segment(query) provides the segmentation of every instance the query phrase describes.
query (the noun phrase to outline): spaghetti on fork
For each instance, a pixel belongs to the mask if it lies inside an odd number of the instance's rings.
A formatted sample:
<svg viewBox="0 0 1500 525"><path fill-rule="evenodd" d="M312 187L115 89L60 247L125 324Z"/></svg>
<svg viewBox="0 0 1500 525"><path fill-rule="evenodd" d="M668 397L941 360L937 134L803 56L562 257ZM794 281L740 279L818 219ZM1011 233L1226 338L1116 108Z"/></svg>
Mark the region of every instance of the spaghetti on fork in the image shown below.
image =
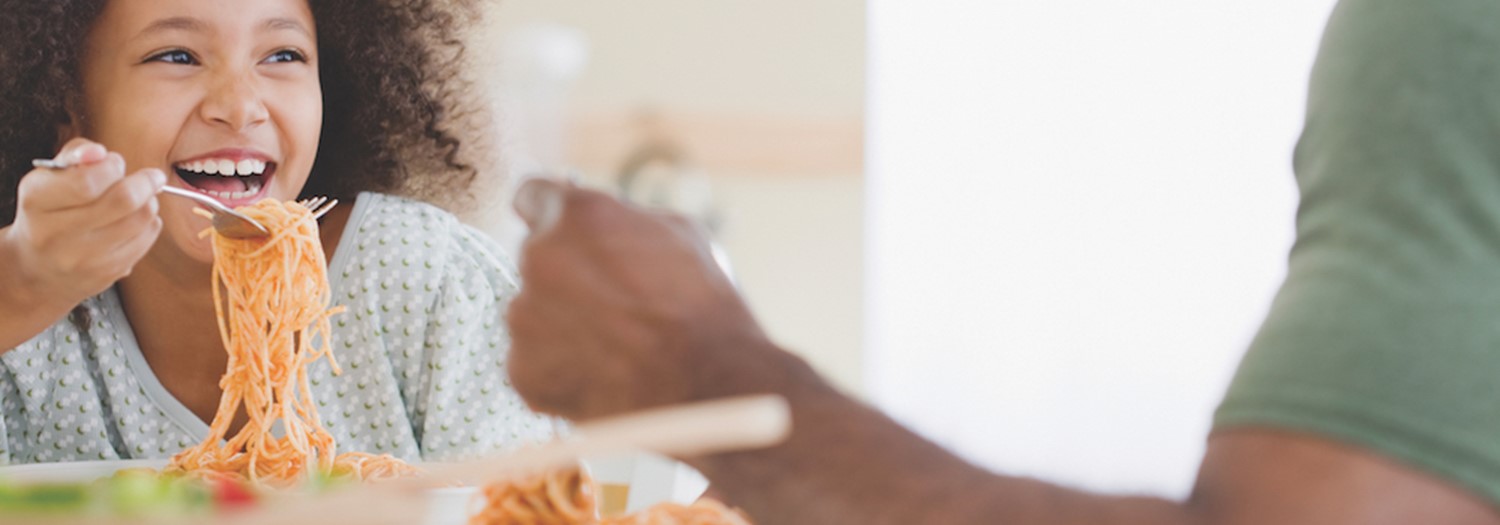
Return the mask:
<svg viewBox="0 0 1500 525"><path fill-rule="evenodd" d="M313 472L339 472L362 479L396 477L414 473L416 469L391 456L354 453L335 456L336 442L320 422L309 384L307 366L326 356L336 374L341 372L330 350L330 317L343 309L332 305L326 262L313 212L299 203L268 199L237 210L265 226L272 233L264 239L232 239L208 229L202 235L213 235L213 296L222 342L228 354L228 366L219 383L223 393L206 439L173 457L166 470L191 475L236 475L254 483L282 487L298 484ZM231 425L242 407L249 419L233 436L229 435Z"/></svg>

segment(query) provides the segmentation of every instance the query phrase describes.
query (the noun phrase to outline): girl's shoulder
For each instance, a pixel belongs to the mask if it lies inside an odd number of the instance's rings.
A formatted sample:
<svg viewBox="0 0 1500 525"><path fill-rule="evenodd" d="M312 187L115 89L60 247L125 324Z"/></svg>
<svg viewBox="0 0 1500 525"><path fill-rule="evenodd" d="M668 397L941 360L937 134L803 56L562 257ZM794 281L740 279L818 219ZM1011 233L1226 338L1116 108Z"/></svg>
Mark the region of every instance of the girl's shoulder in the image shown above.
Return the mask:
<svg viewBox="0 0 1500 525"><path fill-rule="evenodd" d="M339 256L346 254L357 257L401 255L410 261L420 260L432 263L439 261L450 263L469 260L506 267L512 266L512 259L490 236L463 222L450 212L428 203L392 195L366 192L359 194L330 267L335 267Z"/></svg>
<svg viewBox="0 0 1500 525"><path fill-rule="evenodd" d="M489 236L462 222L451 213L427 203L386 194L362 193L358 198L330 264L330 280L335 292L347 295L378 295L430 296L434 294L453 293L457 287L470 292L489 291L499 298L513 294L518 285L513 259Z"/></svg>
<svg viewBox="0 0 1500 525"><path fill-rule="evenodd" d="M342 240L381 242L402 241L400 246L420 246L427 250L441 247L441 243L451 236L454 230L467 228L453 214L443 209L425 202L387 194L365 192L358 195Z"/></svg>

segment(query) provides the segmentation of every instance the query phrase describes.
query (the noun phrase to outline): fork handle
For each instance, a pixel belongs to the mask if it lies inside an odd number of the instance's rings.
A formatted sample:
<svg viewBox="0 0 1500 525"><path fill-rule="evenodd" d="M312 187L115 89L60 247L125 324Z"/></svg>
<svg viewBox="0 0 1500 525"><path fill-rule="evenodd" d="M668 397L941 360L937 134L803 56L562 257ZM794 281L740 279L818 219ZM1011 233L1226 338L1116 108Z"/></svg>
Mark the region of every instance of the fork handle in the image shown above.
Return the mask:
<svg viewBox="0 0 1500 525"><path fill-rule="evenodd" d="M65 161L53 159L34 159L31 161L33 168L41 168L57 170L62 170L71 167L71 163Z"/></svg>

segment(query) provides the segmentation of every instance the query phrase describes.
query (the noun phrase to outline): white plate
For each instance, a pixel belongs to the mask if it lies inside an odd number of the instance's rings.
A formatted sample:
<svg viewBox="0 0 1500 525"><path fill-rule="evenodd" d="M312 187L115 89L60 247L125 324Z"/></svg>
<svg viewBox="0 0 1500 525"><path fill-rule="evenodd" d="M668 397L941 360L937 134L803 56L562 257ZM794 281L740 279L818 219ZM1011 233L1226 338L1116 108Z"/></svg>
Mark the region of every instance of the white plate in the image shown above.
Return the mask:
<svg viewBox="0 0 1500 525"><path fill-rule="evenodd" d="M133 468L163 469L168 462L164 459L142 459L137 460L89 461L79 462L30 464L0 467L0 478L28 483L61 482L86 482L112 475L118 471ZM426 525L466 525L471 502L478 490L472 487L434 489L430 491L430 500Z"/></svg>
<svg viewBox="0 0 1500 525"><path fill-rule="evenodd" d="M0 467L0 478L27 483L50 482L84 482L108 476L120 470L135 468L143 468L162 469L168 460L152 459L138 459L136 460L89 461L78 462L29 464Z"/></svg>

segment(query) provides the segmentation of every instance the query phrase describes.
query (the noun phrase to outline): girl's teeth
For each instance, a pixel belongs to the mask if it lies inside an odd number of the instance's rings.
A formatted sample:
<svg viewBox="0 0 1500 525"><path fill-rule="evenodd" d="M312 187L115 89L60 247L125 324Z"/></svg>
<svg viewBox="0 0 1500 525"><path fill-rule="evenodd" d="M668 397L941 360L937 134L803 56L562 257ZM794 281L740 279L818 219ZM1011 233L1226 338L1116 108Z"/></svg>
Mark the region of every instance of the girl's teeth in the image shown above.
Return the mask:
<svg viewBox="0 0 1500 525"><path fill-rule="evenodd" d="M251 182L247 181L245 190L233 192L224 192L199 189L199 191L210 196L223 200L234 200L252 197L258 193L262 187L262 183L257 181Z"/></svg>
<svg viewBox="0 0 1500 525"><path fill-rule="evenodd" d="M194 161L182 164L179 167L190 172L228 177L256 175L263 174L268 166L267 162L257 159L246 159L238 161L223 159L211 159Z"/></svg>

